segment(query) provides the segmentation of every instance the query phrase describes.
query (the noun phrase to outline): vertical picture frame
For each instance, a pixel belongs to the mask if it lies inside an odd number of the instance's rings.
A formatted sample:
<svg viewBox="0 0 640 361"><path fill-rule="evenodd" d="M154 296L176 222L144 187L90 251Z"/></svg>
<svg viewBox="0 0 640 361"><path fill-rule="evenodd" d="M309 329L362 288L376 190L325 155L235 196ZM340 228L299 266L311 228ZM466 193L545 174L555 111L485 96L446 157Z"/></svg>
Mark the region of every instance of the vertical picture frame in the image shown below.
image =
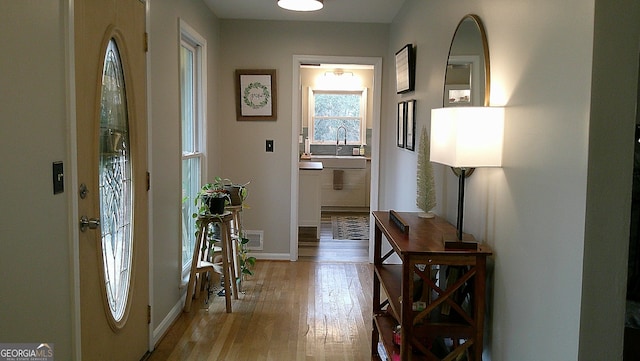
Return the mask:
<svg viewBox="0 0 640 361"><path fill-rule="evenodd" d="M268 121L277 120L277 90L276 69L238 69L235 71L236 83L235 91L236 93L236 115L237 121L257 120L264 121Z"/></svg>
<svg viewBox="0 0 640 361"><path fill-rule="evenodd" d="M406 102L405 109L406 107L405 114L406 123L405 130L405 148L414 152L415 148L415 135L416 125L415 118L416 100L410 100Z"/></svg>
<svg viewBox="0 0 640 361"><path fill-rule="evenodd" d="M409 92L415 90L415 58L412 44L407 44L395 54L396 85L397 94Z"/></svg>
<svg viewBox="0 0 640 361"><path fill-rule="evenodd" d="M397 146L404 149L405 143L405 138L406 134L405 129L405 121L406 123L405 114L405 102L399 102L397 106Z"/></svg>

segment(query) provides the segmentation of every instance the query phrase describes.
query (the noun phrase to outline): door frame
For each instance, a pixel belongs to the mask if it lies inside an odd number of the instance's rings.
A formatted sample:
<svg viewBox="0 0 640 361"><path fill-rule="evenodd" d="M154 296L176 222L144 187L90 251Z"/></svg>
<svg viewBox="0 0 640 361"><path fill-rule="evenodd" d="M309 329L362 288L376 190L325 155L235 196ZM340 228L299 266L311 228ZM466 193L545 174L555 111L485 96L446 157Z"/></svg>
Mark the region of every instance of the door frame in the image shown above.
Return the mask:
<svg viewBox="0 0 640 361"><path fill-rule="evenodd" d="M68 143L67 156L70 162L66 176L70 185L70 191L66 192L69 200L69 216L70 251L70 258L72 273L71 277L72 291L71 299L72 335L72 355L74 360L82 360L81 345L81 325L80 280L79 243L80 233L78 223L80 218L79 209L79 196L78 163L76 151L77 145L76 89L75 84L75 38L74 15L75 11L74 0L67 0L66 5L67 9L65 22L67 55L66 64L67 80L66 78L68 133Z"/></svg>
<svg viewBox="0 0 640 361"><path fill-rule="evenodd" d="M70 236L70 260L72 272L71 277L71 338L72 342L71 349L71 354L74 360L82 360L80 281L79 243L80 239L79 221L80 217L79 206L79 200L78 160L75 151L78 145L76 106L75 67L75 29L74 24L75 4L74 0L65 0L65 16L64 23L67 55L65 66L67 75L66 80L68 141L67 142L67 157L69 164L65 176L69 183L71 189L67 192L67 199L70 205L68 211L70 215L68 227ZM153 267L152 216L152 188L148 192L148 244L149 304L153 308ZM147 151L148 171L151 172L151 113L150 102L151 98L150 83L150 51L146 52L147 63L146 72L147 99L145 99L147 108ZM150 34L150 1L139 0L145 4L145 25L147 34ZM148 325L148 350L152 351L154 347L153 330L153 313L151 313L151 321Z"/></svg>
<svg viewBox="0 0 640 361"><path fill-rule="evenodd" d="M301 122L296 120L301 114L301 89L300 66L304 64L324 63L337 64L370 65L374 66L373 110L372 114L371 163L370 196L369 202L371 211L378 210L380 141L380 130L382 83L382 57L323 56L317 55L293 55L292 74L292 104L291 173L290 256L290 261L298 261L298 210L299 174L298 170L299 154L299 136L301 132ZM374 227L370 227L369 244L369 262L373 264L373 235ZM370 215L370 224L372 220Z"/></svg>

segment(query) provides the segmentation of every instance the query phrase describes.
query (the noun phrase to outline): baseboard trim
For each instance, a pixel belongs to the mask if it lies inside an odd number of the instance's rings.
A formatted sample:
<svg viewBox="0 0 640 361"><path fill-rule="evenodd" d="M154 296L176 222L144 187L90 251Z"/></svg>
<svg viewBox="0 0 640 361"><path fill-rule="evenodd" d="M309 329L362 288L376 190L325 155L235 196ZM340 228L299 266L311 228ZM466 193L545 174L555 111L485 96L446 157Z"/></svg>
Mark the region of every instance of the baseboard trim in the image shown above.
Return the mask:
<svg viewBox="0 0 640 361"><path fill-rule="evenodd" d="M269 253L253 252L249 252L249 255L255 257L259 260L290 260L290 254L288 253Z"/></svg>
<svg viewBox="0 0 640 361"><path fill-rule="evenodd" d="M154 348L166 333L175 321L180 316L183 311L185 299L183 295L158 326L153 331L153 340Z"/></svg>

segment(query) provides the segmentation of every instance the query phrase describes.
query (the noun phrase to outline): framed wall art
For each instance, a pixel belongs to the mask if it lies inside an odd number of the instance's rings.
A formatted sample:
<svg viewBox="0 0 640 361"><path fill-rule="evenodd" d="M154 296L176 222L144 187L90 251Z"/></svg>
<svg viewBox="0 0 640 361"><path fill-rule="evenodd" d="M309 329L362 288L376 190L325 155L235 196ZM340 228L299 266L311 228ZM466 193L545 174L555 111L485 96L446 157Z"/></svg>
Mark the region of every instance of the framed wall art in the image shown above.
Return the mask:
<svg viewBox="0 0 640 361"><path fill-rule="evenodd" d="M397 146L404 149L405 143L405 138L406 134L405 129L406 121L405 116L406 112L405 107L405 102L399 102L397 106Z"/></svg>
<svg viewBox="0 0 640 361"><path fill-rule="evenodd" d="M253 120L263 120L268 121L277 119L277 94L276 69L239 69L235 71L236 81L236 116L238 121Z"/></svg>
<svg viewBox="0 0 640 361"><path fill-rule="evenodd" d="M415 58L412 44L407 44L395 54L396 80L396 89L398 94L413 91L415 87Z"/></svg>
<svg viewBox="0 0 640 361"><path fill-rule="evenodd" d="M414 152L415 148L415 131L416 127L415 116L415 110L416 100L408 100L405 105L406 111L405 110L406 116L405 115L406 120L405 133L406 133L405 140L405 148Z"/></svg>

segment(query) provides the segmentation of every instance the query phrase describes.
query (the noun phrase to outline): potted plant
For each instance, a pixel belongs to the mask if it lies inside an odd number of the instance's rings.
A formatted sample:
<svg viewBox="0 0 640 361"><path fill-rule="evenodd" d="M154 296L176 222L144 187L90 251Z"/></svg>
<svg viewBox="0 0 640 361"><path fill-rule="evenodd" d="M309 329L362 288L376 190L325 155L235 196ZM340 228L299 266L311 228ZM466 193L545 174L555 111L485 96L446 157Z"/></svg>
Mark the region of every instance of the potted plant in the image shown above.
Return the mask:
<svg viewBox="0 0 640 361"><path fill-rule="evenodd" d="M213 183L207 183L202 186L195 199L195 203L199 212L193 214L194 219L200 215L205 214L220 214L224 213L224 208L226 204L230 203L230 199L229 192L225 189L223 180L219 177L215 177Z"/></svg>
<svg viewBox="0 0 640 361"><path fill-rule="evenodd" d="M224 179L224 189L229 193L230 199L230 206L238 206L242 205L246 198L248 194L247 186L249 182L242 184L235 184L229 179Z"/></svg>

